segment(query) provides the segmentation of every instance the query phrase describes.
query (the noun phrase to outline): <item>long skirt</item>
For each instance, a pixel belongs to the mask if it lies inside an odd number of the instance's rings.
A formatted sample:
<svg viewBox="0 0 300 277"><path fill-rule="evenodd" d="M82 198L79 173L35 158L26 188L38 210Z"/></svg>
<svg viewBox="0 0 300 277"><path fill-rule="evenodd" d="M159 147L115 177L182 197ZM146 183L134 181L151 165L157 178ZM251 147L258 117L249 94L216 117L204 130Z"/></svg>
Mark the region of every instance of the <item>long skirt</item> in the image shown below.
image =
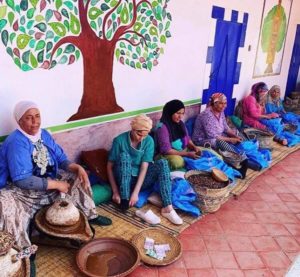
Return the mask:
<svg viewBox="0 0 300 277"><path fill-rule="evenodd" d="M36 212L44 206L52 204L60 195L57 190L42 191L21 189L9 183L6 188L0 190L0 230L9 232L14 236L16 245L20 247L26 247L31 245L30 239L28 234L30 222L33 218ZM86 215L89 220L97 217L96 209L92 197L92 192L90 186L87 192L84 190L78 178L72 173L62 172L60 181L67 181L71 186L70 190L66 197L72 201L74 205L82 211Z"/></svg>

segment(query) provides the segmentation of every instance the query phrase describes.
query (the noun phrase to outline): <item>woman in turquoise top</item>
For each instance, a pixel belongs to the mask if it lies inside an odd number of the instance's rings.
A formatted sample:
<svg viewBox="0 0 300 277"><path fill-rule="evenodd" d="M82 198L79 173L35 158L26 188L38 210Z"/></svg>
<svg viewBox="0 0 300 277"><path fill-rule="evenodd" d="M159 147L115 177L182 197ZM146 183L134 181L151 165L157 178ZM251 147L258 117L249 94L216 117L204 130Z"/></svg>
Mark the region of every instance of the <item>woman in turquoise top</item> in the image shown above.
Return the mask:
<svg viewBox="0 0 300 277"><path fill-rule="evenodd" d="M139 115L132 120L131 125L131 130L121 134L114 139L108 160L107 168L108 176L113 192L113 201L120 205L121 210L126 210L130 207L132 207L137 203L140 191L149 188L158 182L163 205L161 214L173 223L179 225L184 223L173 208L171 197L171 182L169 169L166 160L160 160L153 162L154 150L154 142L151 136L148 135L152 127L152 120L148 117L144 115Z"/></svg>

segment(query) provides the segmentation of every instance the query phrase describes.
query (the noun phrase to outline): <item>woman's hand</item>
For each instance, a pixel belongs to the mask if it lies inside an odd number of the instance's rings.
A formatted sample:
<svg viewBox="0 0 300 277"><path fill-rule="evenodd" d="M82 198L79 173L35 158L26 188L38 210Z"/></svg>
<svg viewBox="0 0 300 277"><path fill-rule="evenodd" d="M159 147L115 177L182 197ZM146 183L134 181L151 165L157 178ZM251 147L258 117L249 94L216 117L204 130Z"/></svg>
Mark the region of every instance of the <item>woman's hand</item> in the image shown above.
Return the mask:
<svg viewBox="0 0 300 277"><path fill-rule="evenodd" d="M121 202L121 200L119 192L114 192L112 196L112 198L113 202L114 202L118 204L122 203Z"/></svg>
<svg viewBox="0 0 300 277"><path fill-rule="evenodd" d="M70 186L70 184L66 182L62 181L50 180L48 178L48 183L47 190L50 190L55 189L63 193L68 193Z"/></svg>
<svg viewBox="0 0 300 277"><path fill-rule="evenodd" d="M186 157L193 158L191 159L196 159L200 158L201 153L200 155L194 151L189 151L191 152L187 152Z"/></svg>
<svg viewBox="0 0 300 277"><path fill-rule="evenodd" d="M138 201L139 197L138 198L138 193L137 193L133 191L133 193L131 195L129 202L129 207L133 207Z"/></svg>
<svg viewBox="0 0 300 277"><path fill-rule="evenodd" d="M234 144L240 143L242 140L240 137L231 137L233 138L229 138L229 142L230 142Z"/></svg>
<svg viewBox="0 0 300 277"><path fill-rule="evenodd" d="M73 163L69 165L69 170L74 173L76 174L84 188L87 191L90 186L90 184L87 173L86 172L83 167L78 164L74 163Z"/></svg>

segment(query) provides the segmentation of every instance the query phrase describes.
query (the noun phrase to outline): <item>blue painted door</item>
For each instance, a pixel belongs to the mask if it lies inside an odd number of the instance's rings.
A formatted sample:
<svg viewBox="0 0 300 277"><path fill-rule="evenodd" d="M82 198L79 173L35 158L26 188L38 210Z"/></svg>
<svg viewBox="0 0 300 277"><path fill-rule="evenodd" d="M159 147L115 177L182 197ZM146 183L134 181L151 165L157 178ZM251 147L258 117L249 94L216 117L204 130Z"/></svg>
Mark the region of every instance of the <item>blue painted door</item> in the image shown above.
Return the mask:
<svg viewBox="0 0 300 277"><path fill-rule="evenodd" d="M233 87L239 81L240 63L237 63L238 52L239 48L244 41L245 24L234 22L221 20L217 20L214 46L211 50L210 56L211 67L211 71L209 84L209 88L203 91L202 103L205 104L207 103L211 94L215 92L223 92L227 96L228 102L227 109L225 110L225 114L229 115L233 114L235 103L235 99L232 99Z"/></svg>
<svg viewBox="0 0 300 277"><path fill-rule="evenodd" d="M289 96L291 92L296 90L298 73L299 72L300 60L300 25L297 25L296 35L295 38L293 50L291 59L288 77L287 81L286 92L285 96Z"/></svg>

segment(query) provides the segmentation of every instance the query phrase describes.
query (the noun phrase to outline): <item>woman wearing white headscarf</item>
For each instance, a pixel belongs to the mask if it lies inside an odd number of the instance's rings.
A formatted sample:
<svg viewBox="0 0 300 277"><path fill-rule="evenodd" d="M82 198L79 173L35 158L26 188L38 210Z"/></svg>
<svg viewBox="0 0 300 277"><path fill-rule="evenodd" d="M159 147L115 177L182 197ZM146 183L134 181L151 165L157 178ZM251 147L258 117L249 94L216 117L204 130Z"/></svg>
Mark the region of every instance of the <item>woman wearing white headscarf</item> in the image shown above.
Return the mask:
<svg viewBox="0 0 300 277"><path fill-rule="evenodd" d="M66 197L70 198L75 205L84 212L91 223L102 225L107 225L111 224L111 220L102 216L98 216L92 198L91 190L87 174L81 166L68 160L63 150L53 139L49 132L40 128L41 122L41 118L39 108L35 103L28 101L21 101L16 106L14 110L14 117L18 124L18 128L7 137L0 149L0 192L0 230L4 230L14 235L18 246L22 247L31 245L27 231L30 221L36 212L45 205L51 204L59 196L59 192L67 193Z"/></svg>

